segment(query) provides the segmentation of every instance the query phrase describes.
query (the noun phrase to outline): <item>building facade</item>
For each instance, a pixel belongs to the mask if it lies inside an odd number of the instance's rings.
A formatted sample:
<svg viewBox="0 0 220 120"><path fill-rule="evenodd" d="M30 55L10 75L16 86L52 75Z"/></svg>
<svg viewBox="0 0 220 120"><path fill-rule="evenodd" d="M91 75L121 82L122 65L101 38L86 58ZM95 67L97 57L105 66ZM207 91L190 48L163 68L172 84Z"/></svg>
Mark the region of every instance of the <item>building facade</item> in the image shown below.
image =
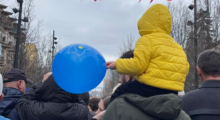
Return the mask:
<svg viewBox="0 0 220 120"><path fill-rule="evenodd" d="M16 43L17 27L17 19L9 16L13 14L13 13L4 10L8 7L7 6L0 4L0 72L5 71L2 69L9 69L13 67L14 60L15 48ZM24 37L24 35L21 35L21 43L22 45L22 40ZM23 39L23 43L24 43L24 41ZM23 33L22 31L21 33Z"/></svg>
<svg viewBox="0 0 220 120"><path fill-rule="evenodd" d="M38 59L38 50L35 44L31 43L25 43L25 55L26 53L25 57L26 55L26 60L28 63L27 62L28 66L27 68L36 68L37 66L38 61L37 63Z"/></svg>

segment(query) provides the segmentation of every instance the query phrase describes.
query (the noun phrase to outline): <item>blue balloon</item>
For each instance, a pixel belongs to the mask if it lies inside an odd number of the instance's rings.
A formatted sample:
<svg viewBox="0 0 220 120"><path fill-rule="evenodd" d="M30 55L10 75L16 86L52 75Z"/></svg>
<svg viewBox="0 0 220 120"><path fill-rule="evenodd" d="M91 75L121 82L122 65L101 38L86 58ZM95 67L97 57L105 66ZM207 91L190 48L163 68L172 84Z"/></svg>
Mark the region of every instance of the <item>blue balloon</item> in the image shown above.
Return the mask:
<svg viewBox="0 0 220 120"><path fill-rule="evenodd" d="M67 46L58 52L53 61L52 68L52 73L55 80L59 87L60 87L66 91L72 93L76 94L80 94L85 93L93 89L99 85L103 79L106 73L107 68L105 59L104 58L97 50L90 46L83 44L74 44Z"/></svg>

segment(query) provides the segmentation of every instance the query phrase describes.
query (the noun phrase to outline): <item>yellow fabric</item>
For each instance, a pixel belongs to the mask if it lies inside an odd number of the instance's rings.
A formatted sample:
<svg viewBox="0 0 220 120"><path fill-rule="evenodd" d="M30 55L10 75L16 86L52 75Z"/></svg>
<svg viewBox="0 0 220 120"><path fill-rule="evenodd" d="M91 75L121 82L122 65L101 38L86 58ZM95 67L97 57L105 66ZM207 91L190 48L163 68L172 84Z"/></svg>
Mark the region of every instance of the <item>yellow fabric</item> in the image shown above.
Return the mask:
<svg viewBox="0 0 220 120"><path fill-rule="evenodd" d="M124 74L136 76L137 81L144 84L163 89L171 90L176 91L183 91L184 87L184 83L189 70L189 66L186 55L182 47L177 43L174 40L170 35L171 31L172 19L170 12L166 6L160 4L156 4L149 8L144 14L141 18L138 23L138 27L141 38L137 41L136 46L134 50L134 58L130 59L118 59L116 62L116 68L119 73Z"/></svg>

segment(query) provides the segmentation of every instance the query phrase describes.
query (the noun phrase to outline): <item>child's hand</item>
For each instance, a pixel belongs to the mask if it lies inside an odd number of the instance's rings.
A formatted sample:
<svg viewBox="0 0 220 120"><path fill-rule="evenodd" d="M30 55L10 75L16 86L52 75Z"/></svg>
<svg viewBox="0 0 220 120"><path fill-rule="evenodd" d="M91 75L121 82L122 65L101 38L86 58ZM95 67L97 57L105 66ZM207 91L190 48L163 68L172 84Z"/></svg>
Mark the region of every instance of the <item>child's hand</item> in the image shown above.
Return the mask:
<svg viewBox="0 0 220 120"><path fill-rule="evenodd" d="M116 62L114 61L109 61L111 62L107 62L107 68L113 70L117 69L116 68Z"/></svg>

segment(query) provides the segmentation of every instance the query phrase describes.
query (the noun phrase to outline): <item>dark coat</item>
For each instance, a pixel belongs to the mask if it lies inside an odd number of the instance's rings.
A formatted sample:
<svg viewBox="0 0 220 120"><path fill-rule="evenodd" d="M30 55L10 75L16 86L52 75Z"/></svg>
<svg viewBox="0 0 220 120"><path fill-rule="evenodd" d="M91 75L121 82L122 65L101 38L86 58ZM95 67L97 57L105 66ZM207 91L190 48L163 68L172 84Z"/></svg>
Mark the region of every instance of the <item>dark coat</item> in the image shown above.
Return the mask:
<svg viewBox="0 0 220 120"><path fill-rule="evenodd" d="M20 90L14 88L10 88L7 87L3 88L3 90L4 97L0 102L0 115L1 115L12 120L20 120L20 118L18 116L17 112L15 108L15 106L18 100L23 94Z"/></svg>
<svg viewBox="0 0 220 120"><path fill-rule="evenodd" d="M17 103L16 108L20 118L23 120L91 120L91 117L88 109L85 103L81 100L79 100L78 96L67 92L61 89L55 82L52 75L47 80L42 83L40 82L36 84L25 93Z"/></svg>
<svg viewBox="0 0 220 120"><path fill-rule="evenodd" d="M112 95L111 98L111 102L118 97L123 94L129 93L134 94L135 94L145 97L149 97L157 95L167 94L171 93L176 94L178 94L178 92L174 91L167 90L158 88L143 84L135 80L131 81L130 81L123 84L118 87Z"/></svg>
<svg viewBox="0 0 220 120"><path fill-rule="evenodd" d="M184 112L181 110L182 106L182 102L180 98L176 95L173 94L159 95L154 96L150 97L143 97L138 95L132 94L124 94L117 98L108 106L104 116L102 120L191 120L189 116Z"/></svg>
<svg viewBox="0 0 220 120"><path fill-rule="evenodd" d="M91 118L92 116L93 118L96 114L94 112L90 111Z"/></svg>
<svg viewBox="0 0 220 120"><path fill-rule="evenodd" d="M199 89L193 91L186 94L182 97L183 103L183 110L190 116L192 120L220 120L220 80L208 80L203 83Z"/></svg>

